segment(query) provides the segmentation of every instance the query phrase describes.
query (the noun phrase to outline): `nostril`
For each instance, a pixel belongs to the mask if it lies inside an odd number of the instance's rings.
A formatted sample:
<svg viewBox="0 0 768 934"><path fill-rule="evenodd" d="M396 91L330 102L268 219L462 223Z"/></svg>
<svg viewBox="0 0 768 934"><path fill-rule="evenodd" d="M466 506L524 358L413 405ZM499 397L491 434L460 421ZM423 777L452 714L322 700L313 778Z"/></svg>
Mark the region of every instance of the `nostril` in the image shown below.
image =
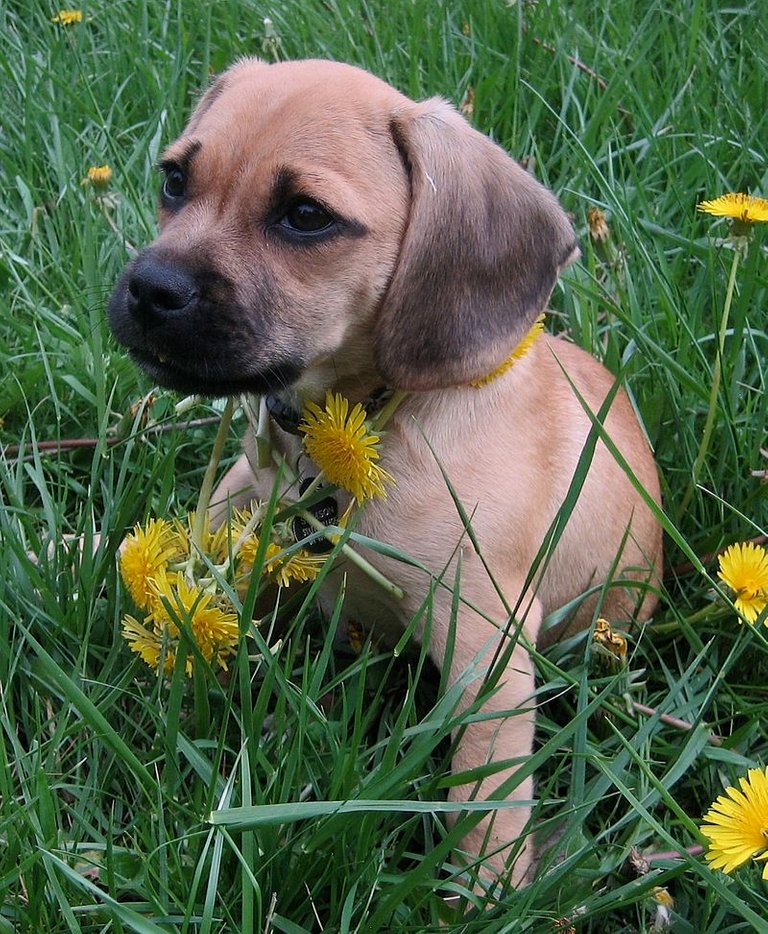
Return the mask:
<svg viewBox="0 0 768 934"><path fill-rule="evenodd" d="M134 311L140 315L159 318L187 307L196 299L198 293L195 281L187 270L175 263L148 255L139 258L128 280L127 287L134 303Z"/></svg>
<svg viewBox="0 0 768 934"><path fill-rule="evenodd" d="M179 288L177 282L164 285L154 285L148 286L146 282L133 280L129 282L129 291L135 300L153 307L159 311L165 310L170 311L179 310L187 306L194 296L194 289Z"/></svg>

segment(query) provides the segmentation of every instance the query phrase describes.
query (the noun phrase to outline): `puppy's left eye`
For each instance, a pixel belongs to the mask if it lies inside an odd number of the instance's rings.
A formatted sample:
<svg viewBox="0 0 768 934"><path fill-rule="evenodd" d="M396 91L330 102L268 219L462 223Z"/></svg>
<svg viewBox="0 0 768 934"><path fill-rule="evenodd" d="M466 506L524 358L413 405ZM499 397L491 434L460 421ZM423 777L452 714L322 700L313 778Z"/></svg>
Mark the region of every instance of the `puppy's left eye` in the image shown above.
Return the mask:
<svg viewBox="0 0 768 934"><path fill-rule="evenodd" d="M319 233L328 229L333 226L335 220L331 214L315 202L310 200L302 200L293 203L279 222L282 227L293 232L307 234Z"/></svg>
<svg viewBox="0 0 768 934"><path fill-rule="evenodd" d="M178 166L170 165L165 168L165 178L162 187L162 196L167 202L172 203L180 201L186 193L187 179L185 172Z"/></svg>

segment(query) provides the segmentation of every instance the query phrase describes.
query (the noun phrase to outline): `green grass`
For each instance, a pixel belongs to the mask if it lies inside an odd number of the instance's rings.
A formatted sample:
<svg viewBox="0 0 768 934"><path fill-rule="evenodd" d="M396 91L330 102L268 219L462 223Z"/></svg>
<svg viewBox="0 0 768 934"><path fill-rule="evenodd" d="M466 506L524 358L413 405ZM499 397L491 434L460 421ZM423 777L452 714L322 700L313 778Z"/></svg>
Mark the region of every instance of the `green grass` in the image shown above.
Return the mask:
<svg viewBox="0 0 768 934"><path fill-rule="evenodd" d="M726 223L695 214L696 201L733 189L768 195L768 69L766 21L761 0L726 7L713 0L503 3L444 0L292 0L274 5L251 0L122 0L85 7L86 22L66 29L50 23L56 8L33 0L0 2L0 296L0 442L0 833L0 932L427 931L554 931L556 919L570 917L579 932L651 931L654 886L665 886L675 899L675 932L765 931L768 901L758 866L747 865L730 876L708 870L701 856L663 856L702 843L696 825L712 800L752 765L768 763L766 680L768 653L764 630L741 626L713 588L712 551L767 531L766 470L768 243L760 226L740 268L724 348L714 431L695 492L685 503L708 407L730 256ZM443 95L458 104L474 89L474 121L558 192L580 235L584 256L554 292L552 321L625 378L658 456L668 517L666 594L651 626L633 631L628 667L612 673L578 638L539 658L538 799L533 824L559 836L558 857L533 885L489 898L484 910L453 914L443 897L463 885L450 871L450 851L457 837L431 803L444 801L456 700L416 647L408 657L337 651L331 630L296 597L280 611L288 630L280 653L269 655L265 630L223 683L208 675L159 681L131 657L118 632L129 603L119 584L114 555L125 530L148 515L180 515L193 506L215 430L207 425L172 427L172 397L162 394L151 406L151 418L172 430L143 435L126 411L150 388L107 334L104 305L129 250L152 237L157 152L177 133L208 76L244 52L273 57L331 57L364 65L412 96ZM81 182L89 165L111 164L113 202L104 207ZM590 244L585 218L591 205L606 211L612 236L610 257ZM97 526L107 534L93 557L62 545L63 534L90 535ZM628 862L631 848L662 855L642 874ZM94 438L95 446L50 452L42 442ZM662 714L691 722L686 732L660 718ZM658 711L640 714L626 698Z"/></svg>

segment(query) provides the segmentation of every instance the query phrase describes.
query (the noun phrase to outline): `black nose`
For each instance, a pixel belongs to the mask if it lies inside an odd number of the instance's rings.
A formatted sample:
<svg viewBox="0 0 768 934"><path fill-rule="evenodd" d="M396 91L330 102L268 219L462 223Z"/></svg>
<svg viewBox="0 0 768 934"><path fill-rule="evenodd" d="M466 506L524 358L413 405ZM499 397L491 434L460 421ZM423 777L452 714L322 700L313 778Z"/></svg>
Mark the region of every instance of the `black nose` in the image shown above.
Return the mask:
<svg viewBox="0 0 768 934"><path fill-rule="evenodd" d="M147 252L139 255L131 271L127 285L132 313L149 323L157 323L189 307L198 296L197 286L190 272L177 262Z"/></svg>

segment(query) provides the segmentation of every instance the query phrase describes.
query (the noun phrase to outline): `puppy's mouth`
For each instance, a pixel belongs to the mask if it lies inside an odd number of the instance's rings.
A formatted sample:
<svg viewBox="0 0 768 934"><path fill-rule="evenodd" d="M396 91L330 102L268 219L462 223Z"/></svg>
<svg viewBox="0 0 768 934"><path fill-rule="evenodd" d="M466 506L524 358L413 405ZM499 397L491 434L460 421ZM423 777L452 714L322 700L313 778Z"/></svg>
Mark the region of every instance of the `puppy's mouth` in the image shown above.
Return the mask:
<svg viewBox="0 0 768 934"><path fill-rule="evenodd" d="M129 353L135 363L160 385L179 392L214 397L220 397L245 393L263 394L284 390L299 378L304 368L303 364L296 360L279 361L259 370L248 368L241 369L233 365L225 366L212 364L203 357L192 366L174 359L165 353L148 348L129 347Z"/></svg>
<svg viewBox="0 0 768 934"><path fill-rule="evenodd" d="M182 393L218 397L246 393L263 394L285 390L299 378L307 365L295 343L280 351L269 311L276 303L273 285L266 275L260 277L252 307L268 311L251 311L239 301L234 283L209 265L190 266L151 247L143 251L126 269L115 287L107 311L111 332L138 366L157 384Z"/></svg>

